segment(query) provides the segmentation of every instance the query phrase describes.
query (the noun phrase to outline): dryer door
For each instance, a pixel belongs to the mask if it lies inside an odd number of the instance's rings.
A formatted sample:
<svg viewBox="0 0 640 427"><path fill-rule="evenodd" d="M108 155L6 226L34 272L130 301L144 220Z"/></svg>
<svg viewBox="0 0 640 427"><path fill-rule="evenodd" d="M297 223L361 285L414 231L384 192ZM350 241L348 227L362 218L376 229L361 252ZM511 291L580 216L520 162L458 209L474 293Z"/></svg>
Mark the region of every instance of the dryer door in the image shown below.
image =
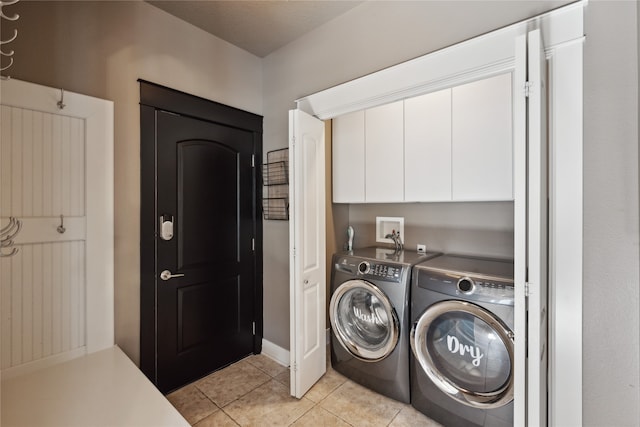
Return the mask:
<svg viewBox="0 0 640 427"><path fill-rule="evenodd" d="M377 287L373 284L362 280L350 280L345 282L336 289L331 299L330 306L330 320L335 335L343 347L349 351L353 356L359 359L372 362L381 360L388 356L394 349L399 339L399 323L397 315L388 297Z"/></svg>
<svg viewBox="0 0 640 427"><path fill-rule="evenodd" d="M499 407L508 404L513 398L513 370L514 350L513 333L501 320L483 308L465 301L442 301L427 308L414 324L410 334L410 341L413 354L424 372L440 390L454 399L469 406L486 409Z"/></svg>

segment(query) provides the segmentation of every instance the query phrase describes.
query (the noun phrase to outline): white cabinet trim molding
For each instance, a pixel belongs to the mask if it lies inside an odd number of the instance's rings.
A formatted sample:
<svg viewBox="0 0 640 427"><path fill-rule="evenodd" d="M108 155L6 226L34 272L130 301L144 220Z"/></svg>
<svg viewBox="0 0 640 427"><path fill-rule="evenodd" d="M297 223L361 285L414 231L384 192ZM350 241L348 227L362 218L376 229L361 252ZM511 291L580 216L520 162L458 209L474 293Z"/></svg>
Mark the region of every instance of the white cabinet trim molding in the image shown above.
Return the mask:
<svg viewBox="0 0 640 427"><path fill-rule="evenodd" d="M298 108L323 120L435 91L514 70L515 64L515 38L526 33L534 26L540 28L547 48L548 57L556 47L570 43L580 42L584 39L583 24L583 10L586 3L581 1L516 24L512 25L382 70L301 98L296 101Z"/></svg>

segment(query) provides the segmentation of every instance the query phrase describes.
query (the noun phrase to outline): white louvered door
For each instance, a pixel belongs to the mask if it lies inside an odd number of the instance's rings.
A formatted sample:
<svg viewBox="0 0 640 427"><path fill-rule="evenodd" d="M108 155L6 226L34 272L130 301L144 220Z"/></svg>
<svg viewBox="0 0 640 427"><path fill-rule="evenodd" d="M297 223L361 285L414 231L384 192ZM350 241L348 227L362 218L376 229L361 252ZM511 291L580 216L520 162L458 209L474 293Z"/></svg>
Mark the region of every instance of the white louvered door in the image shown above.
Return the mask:
<svg viewBox="0 0 640 427"><path fill-rule="evenodd" d="M43 93L53 89L12 81L3 83L3 97L0 109L0 215L2 228L12 216L22 222L22 228L12 241L17 251L12 257L10 248L3 248L0 260L0 292L1 334L0 361L3 374L35 362L64 360L87 352L88 343L87 316L95 316L87 304L95 304L95 286L102 286L89 279L97 274L88 271L88 230L95 229L95 225L87 226L87 213L91 205L104 206L96 198L112 200L112 194L104 187L87 188L95 179L96 174L104 175L97 181L112 180L110 154L100 159L93 158L96 149L87 147L99 142L92 139L96 129L92 108L86 108L84 114L77 114L78 105L57 111L54 100L50 99L51 108L43 111L37 100L30 105L26 100L31 95L42 98ZM99 245L106 255L105 262L111 269L101 273L113 293L112 273L112 211L97 220L105 230L99 232L109 239ZM72 99L65 93L65 102L89 100L89 104L97 100L75 94ZM112 301L108 312L106 330L113 329ZM98 134L100 139L112 136L112 130L107 128L107 135ZM112 334L99 347L113 341ZM94 167L95 162L104 162L100 167ZM101 238L94 233L93 243ZM25 88L37 89L33 94ZM103 324L97 330L106 328Z"/></svg>

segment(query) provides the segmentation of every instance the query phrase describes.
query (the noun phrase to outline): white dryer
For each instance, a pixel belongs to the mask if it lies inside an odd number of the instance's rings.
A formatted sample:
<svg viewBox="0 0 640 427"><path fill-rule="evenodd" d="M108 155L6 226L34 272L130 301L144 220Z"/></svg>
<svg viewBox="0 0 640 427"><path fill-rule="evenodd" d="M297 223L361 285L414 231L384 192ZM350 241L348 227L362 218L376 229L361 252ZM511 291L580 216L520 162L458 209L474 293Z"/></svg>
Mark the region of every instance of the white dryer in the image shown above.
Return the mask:
<svg viewBox="0 0 640 427"><path fill-rule="evenodd" d="M409 338L412 351L410 366L411 378L411 404L425 415L447 426L480 426L509 427L513 424L514 306L513 262L448 255L444 255L414 266L411 289L411 311L412 327Z"/></svg>

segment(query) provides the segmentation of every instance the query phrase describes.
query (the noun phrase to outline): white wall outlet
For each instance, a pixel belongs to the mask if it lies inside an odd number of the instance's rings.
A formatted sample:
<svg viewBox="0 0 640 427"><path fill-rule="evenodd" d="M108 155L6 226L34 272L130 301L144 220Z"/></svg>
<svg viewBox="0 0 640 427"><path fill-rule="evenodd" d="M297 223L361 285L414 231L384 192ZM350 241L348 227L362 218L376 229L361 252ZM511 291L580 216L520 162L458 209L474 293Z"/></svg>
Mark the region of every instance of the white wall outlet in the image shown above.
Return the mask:
<svg viewBox="0 0 640 427"><path fill-rule="evenodd" d="M426 245L422 244L417 244L417 252L420 253L426 253Z"/></svg>

